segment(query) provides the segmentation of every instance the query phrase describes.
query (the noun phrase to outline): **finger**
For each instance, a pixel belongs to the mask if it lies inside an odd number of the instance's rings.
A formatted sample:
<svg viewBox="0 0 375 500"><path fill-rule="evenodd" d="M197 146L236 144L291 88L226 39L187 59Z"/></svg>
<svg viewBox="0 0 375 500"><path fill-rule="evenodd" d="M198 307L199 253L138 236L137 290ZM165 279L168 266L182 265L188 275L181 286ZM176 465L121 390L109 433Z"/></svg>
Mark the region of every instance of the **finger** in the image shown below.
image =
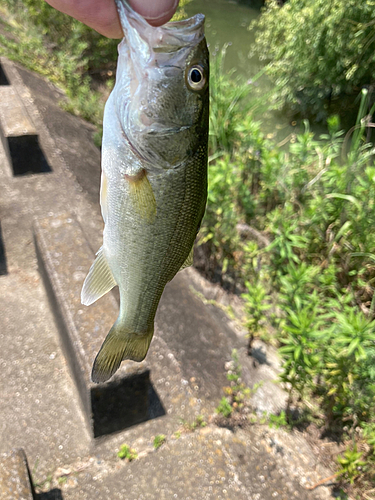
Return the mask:
<svg viewBox="0 0 375 500"><path fill-rule="evenodd" d="M46 0L49 4L58 10L73 17L96 30L101 34L110 38L122 38L123 34L114 0Z"/></svg>
<svg viewBox="0 0 375 500"><path fill-rule="evenodd" d="M101 34L110 38L122 38L123 34L114 0L45 0L52 6L58 10L73 17L96 30ZM159 26L170 20L177 8L179 0L129 0L130 5L139 13L146 18L149 23L155 26Z"/></svg>
<svg viewBox="0 0 375 500"><path fill-rule="evenodd" d="M173 16L178 6L179 0L128 0L130 5L133 9L144 17L151 25L155 26L159 26L169 21Z"/></svg>

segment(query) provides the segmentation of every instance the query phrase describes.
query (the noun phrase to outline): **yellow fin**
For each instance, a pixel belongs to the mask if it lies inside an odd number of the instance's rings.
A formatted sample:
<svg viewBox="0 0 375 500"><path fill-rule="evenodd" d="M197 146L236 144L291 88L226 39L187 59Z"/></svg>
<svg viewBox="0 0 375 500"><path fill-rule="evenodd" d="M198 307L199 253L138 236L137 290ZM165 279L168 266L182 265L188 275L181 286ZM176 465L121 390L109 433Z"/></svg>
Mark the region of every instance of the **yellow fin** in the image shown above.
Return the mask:
<svg viewBox="0 0 375 500"><path fill-rule="evenodd" d="M103 252L102 246L97 253L96 259L92 265L84 282L81 293L81 303L84 305L90 305L104 295L114 287L116 283Z"/></svg>
<svg viewBox="0 0 375 500"><path fill-rule="evenodd" d="M153 325L145 334L138 334L131 332L127 329L117 320L111 329L103 343L100 350L95 359L91 376L92 381L96 383L102 383L111 378L118 369L122 361L128 359L139 362L145 358L154 332Z"/></svg>
<svg viewBox="0 0 375 500"><path fill-rule="evenodd" d="M151 223L154 222L156 215L156 200L150 183L147 177L146 171L144 169L135 175L126 175L125 177L129 184L130 190L130 196L136 212L144 219Z"/></svg>
<svg viewBox="0 0 375 500"><path fill-rule="evenodd" d="M187 258L183 264L180 268L179 270L181 271L182 270L193 265L193 261L194 243L191 249Z"/></svg>

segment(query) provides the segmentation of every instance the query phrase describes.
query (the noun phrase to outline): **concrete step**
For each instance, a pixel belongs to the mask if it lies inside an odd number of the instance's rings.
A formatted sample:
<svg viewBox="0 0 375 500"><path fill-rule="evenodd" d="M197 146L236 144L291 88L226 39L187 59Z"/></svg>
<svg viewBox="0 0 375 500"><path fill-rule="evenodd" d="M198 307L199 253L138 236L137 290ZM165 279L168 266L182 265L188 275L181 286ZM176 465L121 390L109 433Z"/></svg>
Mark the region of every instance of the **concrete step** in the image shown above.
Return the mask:
<svg viewBox="0 0 375 500"><path fill-rule="evenodd" d="M30 474L25 453L22 449L16 449L10 453L0 456L0 500L33 500L35 497Z"/></svg>
<svg viewBox="0 0 375 500"><path fill-rule="evenodd" d="M149 369L146 362L138 363L126 361L111 380L103 384L92 384L90 377L93 362L107 333L117 318L119 308L111 292L89 307L81 305L80 294L83 281L94 259L94 253L90 248L79 224L70 213L37 220L34 227L35 242L39 266L61 336L61 343L79 393L83 408L92 436L97 437L115 432L148 419L150 415L150 400L153 396L149 378Z"/></svg>
<svg viewBox="0 0 375 500"><path fill-rule="evenodd" d="M38 134L36 128L16 90L12 85L7 85L1 84L1 82L9 82L5 70L1 67L0 76L0 138L6 154L8 166L7 170L7 174L16 176L34 173L43 173L52 171L39 144Z"/></svg>

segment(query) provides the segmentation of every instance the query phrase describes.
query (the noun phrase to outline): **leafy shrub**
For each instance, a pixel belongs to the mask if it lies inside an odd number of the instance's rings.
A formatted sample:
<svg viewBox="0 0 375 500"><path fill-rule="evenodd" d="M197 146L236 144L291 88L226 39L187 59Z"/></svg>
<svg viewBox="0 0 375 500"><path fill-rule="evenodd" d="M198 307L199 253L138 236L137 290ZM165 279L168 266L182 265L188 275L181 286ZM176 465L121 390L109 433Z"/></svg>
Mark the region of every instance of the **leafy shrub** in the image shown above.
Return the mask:
<svg viewBox="0 0 375 500"><path fill-rule="evenodd" d="M274 87L273 96L273 105L278 108L288 106L294 111L316 116L318 120L324 120L333 109L329 110L329 103L340 97L336 112L344 112L342 100L343 95L356 96L362 86L370 86L374 83L373 68L375 60L375 17L373 1L341 0L290 0L282 6L277 0L268 0L263 13L256 24L257 30L255 50L261 59L269 61L266 71ZM354 98L345 102L351 107L355 106Z"/></svg>
<svg viewBox="0 0 375 500"><path fill-rule="evenodd" d="M283 363L281 377L289 391L289 400L285 415L287 421L293 414L288 411L291 404L313 396L326 416L327 425L349 438L359 425L364 433L355 437L356 441L366 440L367 452L356 455L350 447L342 458L340 477L353 481L367 474L374 462L375 388L374 380L375 332L375 253L375 190L374 148L367 141L367 128L374 126L366 112L369 108L369 93L362 91L359 116L350 133L345 136L339 130L339 118L333 115L328 121L328 133L317 139L310 130L308 123L281 148L261 132L260 124L254 121L249 111L238 123L235 118L231 151L219 142L216 156L210 164L208 209L202 225L202 245L209 243L212 250L210 265L233 277L237 285L241 285L247 317L245 322L251 337L259 334L268 322L274 326ZM218 412L229 415L234 410L230 400L232 393L228 391L218 407ZM367 463L357 475L356 466L362 461ZM239 232L239 225L248 229Z"/></svg>

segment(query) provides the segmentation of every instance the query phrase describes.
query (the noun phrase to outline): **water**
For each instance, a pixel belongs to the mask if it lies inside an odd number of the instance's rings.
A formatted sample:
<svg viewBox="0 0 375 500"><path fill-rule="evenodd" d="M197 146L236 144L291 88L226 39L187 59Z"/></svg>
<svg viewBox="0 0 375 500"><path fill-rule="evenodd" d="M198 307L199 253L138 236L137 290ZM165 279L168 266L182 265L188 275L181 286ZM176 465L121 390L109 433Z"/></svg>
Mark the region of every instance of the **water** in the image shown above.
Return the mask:
<svg viewBox="0 0 375 500"><path fill-rule="evenodd" d="M254 57L250 59L249 54L250 50L255 41L255 35L254 31L249 31L248 28L251 22L259 17L260 10L228 0L193 0L185 7L186 13L190 16L200 12L206 16L206 37L212 54L219 48L222 48L225 43L231 44L227 51L225 65L227 70L236 68L237 72L248 78L254 76L262 67L259 61Z"/></svg>

